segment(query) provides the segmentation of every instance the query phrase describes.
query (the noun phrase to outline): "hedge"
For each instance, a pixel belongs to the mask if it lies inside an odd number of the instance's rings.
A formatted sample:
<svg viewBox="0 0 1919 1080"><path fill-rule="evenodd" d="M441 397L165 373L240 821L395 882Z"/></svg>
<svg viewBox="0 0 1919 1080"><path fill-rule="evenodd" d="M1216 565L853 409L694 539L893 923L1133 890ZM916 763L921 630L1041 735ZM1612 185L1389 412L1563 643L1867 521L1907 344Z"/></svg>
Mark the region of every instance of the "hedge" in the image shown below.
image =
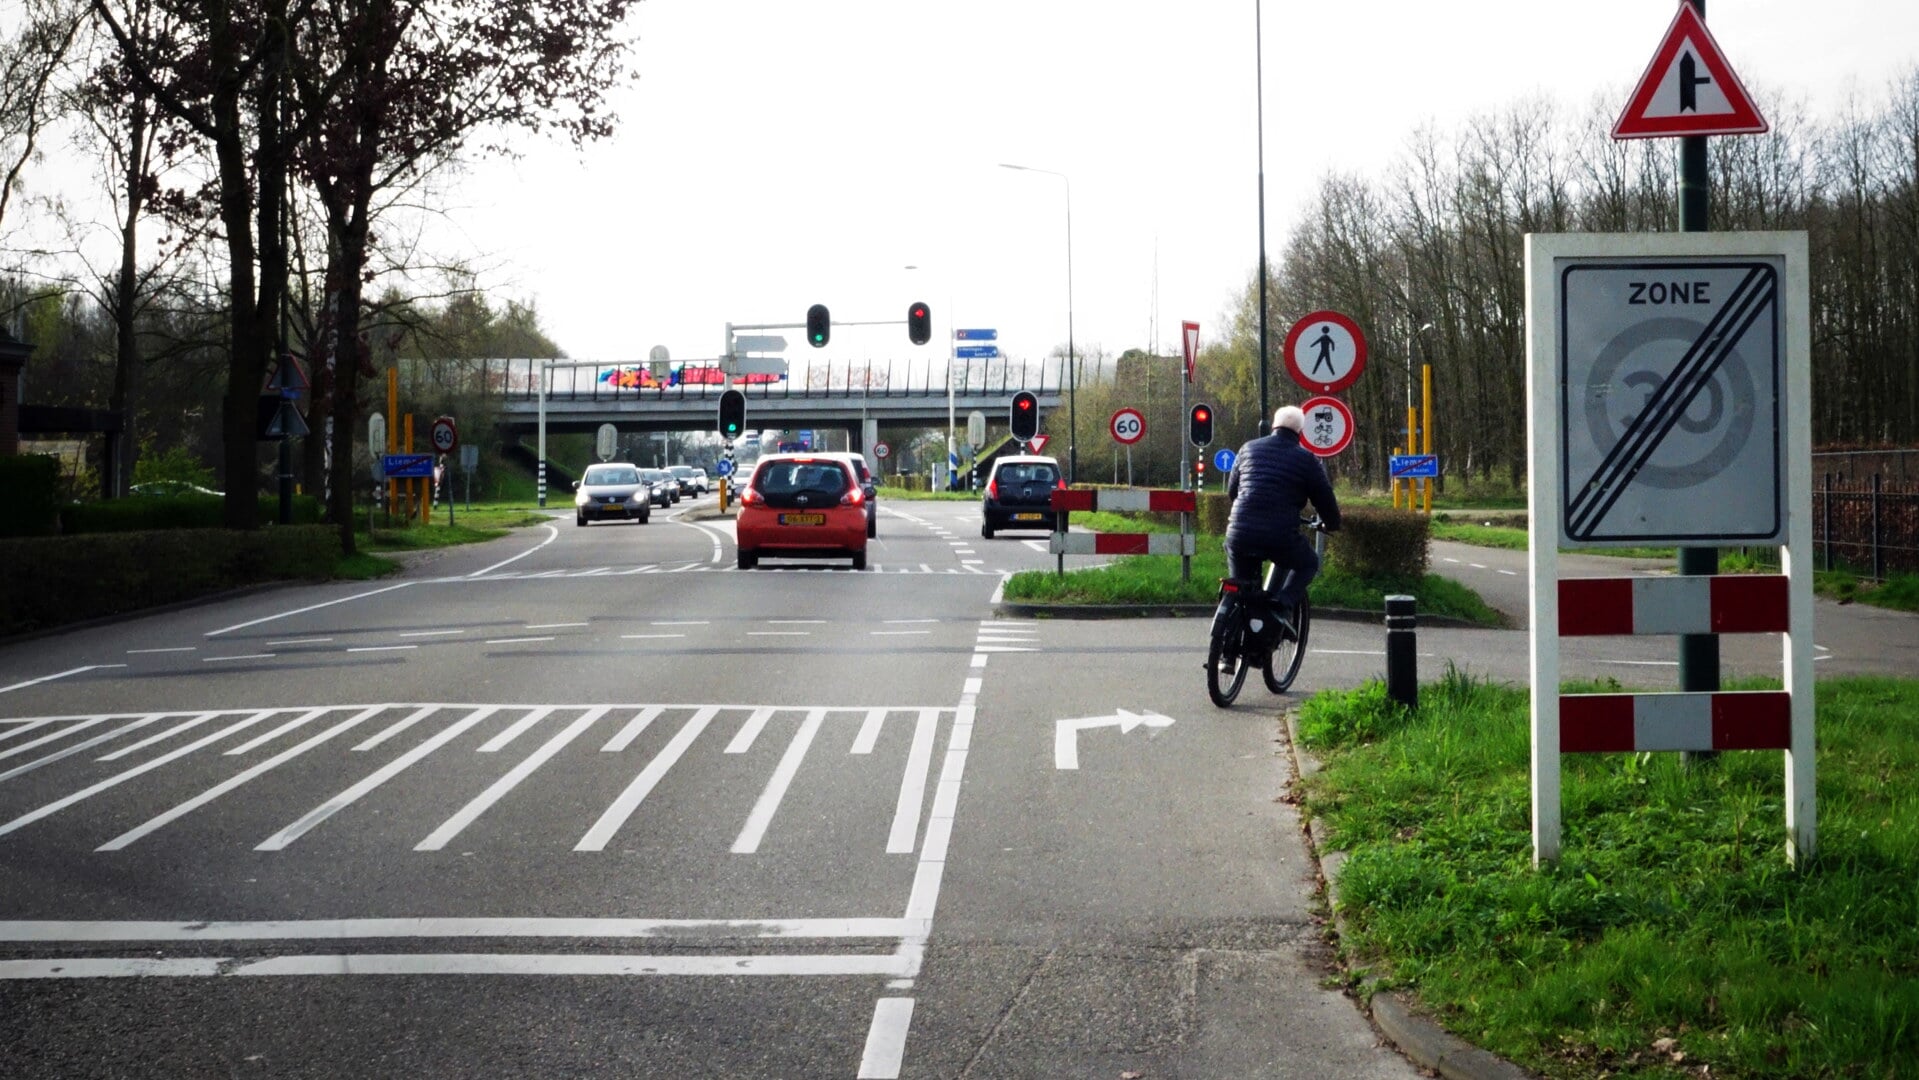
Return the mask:
<svg viewBox="0 0 1919 1080"><path fill-rule="evenodd" d="M322 579L328 577L340 552L338 532L330 526L298 525L243 532L220 529L183 529L0 540L0 595L8 598L0 608L0 637L190 599L249 584L284 579Z"/></svg>
<svg viewBox="0 0 1919 1080"><path fill-rule="evenodd" d="M56 531L58 519L59 462L54 457L38 454L0 455L0 506L6 509L0 516L0 537L49 535Z"/></svg>
<svg viewBox="0 0 1919 1080"><path fill-rule="evenodd" d="M1329 535L1331 559L1346 573L1363 579L1418 580L1426 574L1429 562L1429 519L1424 515L1401 510L1355 506L1342 508L1340 530Z"/></svg>
<svg viewBox="0 0 1919 1080"><path fill-rule="evenodd" d="M169 529L216 529L224 526L224 501L220 496L184 494L167 496L130 496L119 499L73 504L60 509L61 532L65 534L139 531ZM293 525L310 525L320 522L321 506L313 496L297 495L292 500ZM263 523L277 522L279 507L278 496L264 495L259 498L259 520Z"/></svg>

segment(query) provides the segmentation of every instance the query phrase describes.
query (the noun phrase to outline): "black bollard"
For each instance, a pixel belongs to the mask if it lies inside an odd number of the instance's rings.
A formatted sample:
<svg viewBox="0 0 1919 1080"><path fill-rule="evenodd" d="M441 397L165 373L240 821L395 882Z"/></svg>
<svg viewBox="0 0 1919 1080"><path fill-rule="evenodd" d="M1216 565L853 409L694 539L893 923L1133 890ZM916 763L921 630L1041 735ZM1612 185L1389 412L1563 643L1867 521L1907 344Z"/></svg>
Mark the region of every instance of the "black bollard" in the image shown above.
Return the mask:
<svg viewBox="0 0 1919 1080"><path fill-rule="evenodd" d="M1411 709L1418 709L1418 691L1416 653L1416 598L1408 595L1389 595L1384 598L1386 635L1387 692L1389 697Z"/></svg>

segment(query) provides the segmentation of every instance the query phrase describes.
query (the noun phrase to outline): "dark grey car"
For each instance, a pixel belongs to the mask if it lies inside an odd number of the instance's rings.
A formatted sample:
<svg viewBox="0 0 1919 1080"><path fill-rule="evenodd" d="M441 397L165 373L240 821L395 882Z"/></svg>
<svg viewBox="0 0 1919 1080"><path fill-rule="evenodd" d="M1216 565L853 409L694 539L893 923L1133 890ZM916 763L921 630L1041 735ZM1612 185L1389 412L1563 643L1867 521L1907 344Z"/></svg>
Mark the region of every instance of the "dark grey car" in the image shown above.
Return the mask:
<svg viewBox="0 0 1919 1080"><path fill-rule="evenodd" d="M589 466L581 481L575 483L576 525L582 527L595 520L628 520L643 524L650 520L651 500L651 487L643 478L639 469L631 464L619 463L605 463Z"/></svg>

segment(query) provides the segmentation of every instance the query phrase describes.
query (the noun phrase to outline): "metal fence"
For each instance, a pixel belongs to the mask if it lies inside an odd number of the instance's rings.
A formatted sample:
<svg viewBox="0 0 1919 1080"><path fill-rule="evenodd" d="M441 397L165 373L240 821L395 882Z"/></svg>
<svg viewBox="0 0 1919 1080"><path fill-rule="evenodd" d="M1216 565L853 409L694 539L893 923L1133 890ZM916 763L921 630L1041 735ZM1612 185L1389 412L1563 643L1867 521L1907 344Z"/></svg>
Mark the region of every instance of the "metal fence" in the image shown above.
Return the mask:
<svg viewBox="0 0 1919 1080"><path fill-rule="evenodd" d="M1892 575L1919 573L1919 479L1889 479L1877 472L1863 479L1847 481L1835 474L1822 474L1816 480L1814 492L1815 536L1822 567L1829 570L1841 565L1879 582Z"/></svg>
<svg viewBox="0 0 1919 1080"><path fill-rule="evenodd" d="M949 362L941 360L799 366L787 378L735 386L751 398L890 398L946 396ZM547 387L549 400L622 401L659 400L697 400L716 397L726 388L714 367L696 366L663 380L647 370L647 364L608 364L591 367L553 369ZM1047 361L955 361L951 362L952 388L955 395L1010 394L1027 389L1044 397L1060 393L1062 365ZM537 396L541 359L468 360L466 382L490 396L506 400L529 400Z"/></svg>

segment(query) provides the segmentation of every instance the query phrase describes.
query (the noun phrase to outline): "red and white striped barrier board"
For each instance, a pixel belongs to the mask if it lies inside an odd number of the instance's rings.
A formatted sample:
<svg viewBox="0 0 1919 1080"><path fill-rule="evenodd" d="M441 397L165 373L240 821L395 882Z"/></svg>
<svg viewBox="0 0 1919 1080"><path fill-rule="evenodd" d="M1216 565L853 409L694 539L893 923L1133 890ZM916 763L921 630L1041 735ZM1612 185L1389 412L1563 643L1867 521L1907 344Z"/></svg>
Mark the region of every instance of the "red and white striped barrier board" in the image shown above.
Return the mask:
<svg viewBox="0 0 1919 1080"><path fill-rule="evenodd" d="M1049 552L1053 554L1152 555L1193 555L1195 551L1194 539L1190 534L1166 533L1066 533L1054 532L1049 540Z"/></svg>
<svg viewBox="0 0 1919 1080"><path fill-rule="evenodd" d="M1714 576L1563 579L1558 582L1560 636L1716 634L1729 633L1781 633L1789 631L1788 578L1778 575L1718 575Z"/></svg>
<svg viewBox="0 0 1919 1080"><path fill-rule="evenodd" d="M1196 493L1189 491L1128 488L1113 489L1055 490L1052 495L1051 509L1082 512L1103 511L1168 512L1196 513Z"/></svg>
<svg viewBox="0 0 1919 1080"><path fill-rule="evenodd" d="M1789 748L1791 729L1791 697L1785 691L1563 695L1559 696L1560 749L1562 753L1602 753L1652 751L1779 750Z"/></svg>

